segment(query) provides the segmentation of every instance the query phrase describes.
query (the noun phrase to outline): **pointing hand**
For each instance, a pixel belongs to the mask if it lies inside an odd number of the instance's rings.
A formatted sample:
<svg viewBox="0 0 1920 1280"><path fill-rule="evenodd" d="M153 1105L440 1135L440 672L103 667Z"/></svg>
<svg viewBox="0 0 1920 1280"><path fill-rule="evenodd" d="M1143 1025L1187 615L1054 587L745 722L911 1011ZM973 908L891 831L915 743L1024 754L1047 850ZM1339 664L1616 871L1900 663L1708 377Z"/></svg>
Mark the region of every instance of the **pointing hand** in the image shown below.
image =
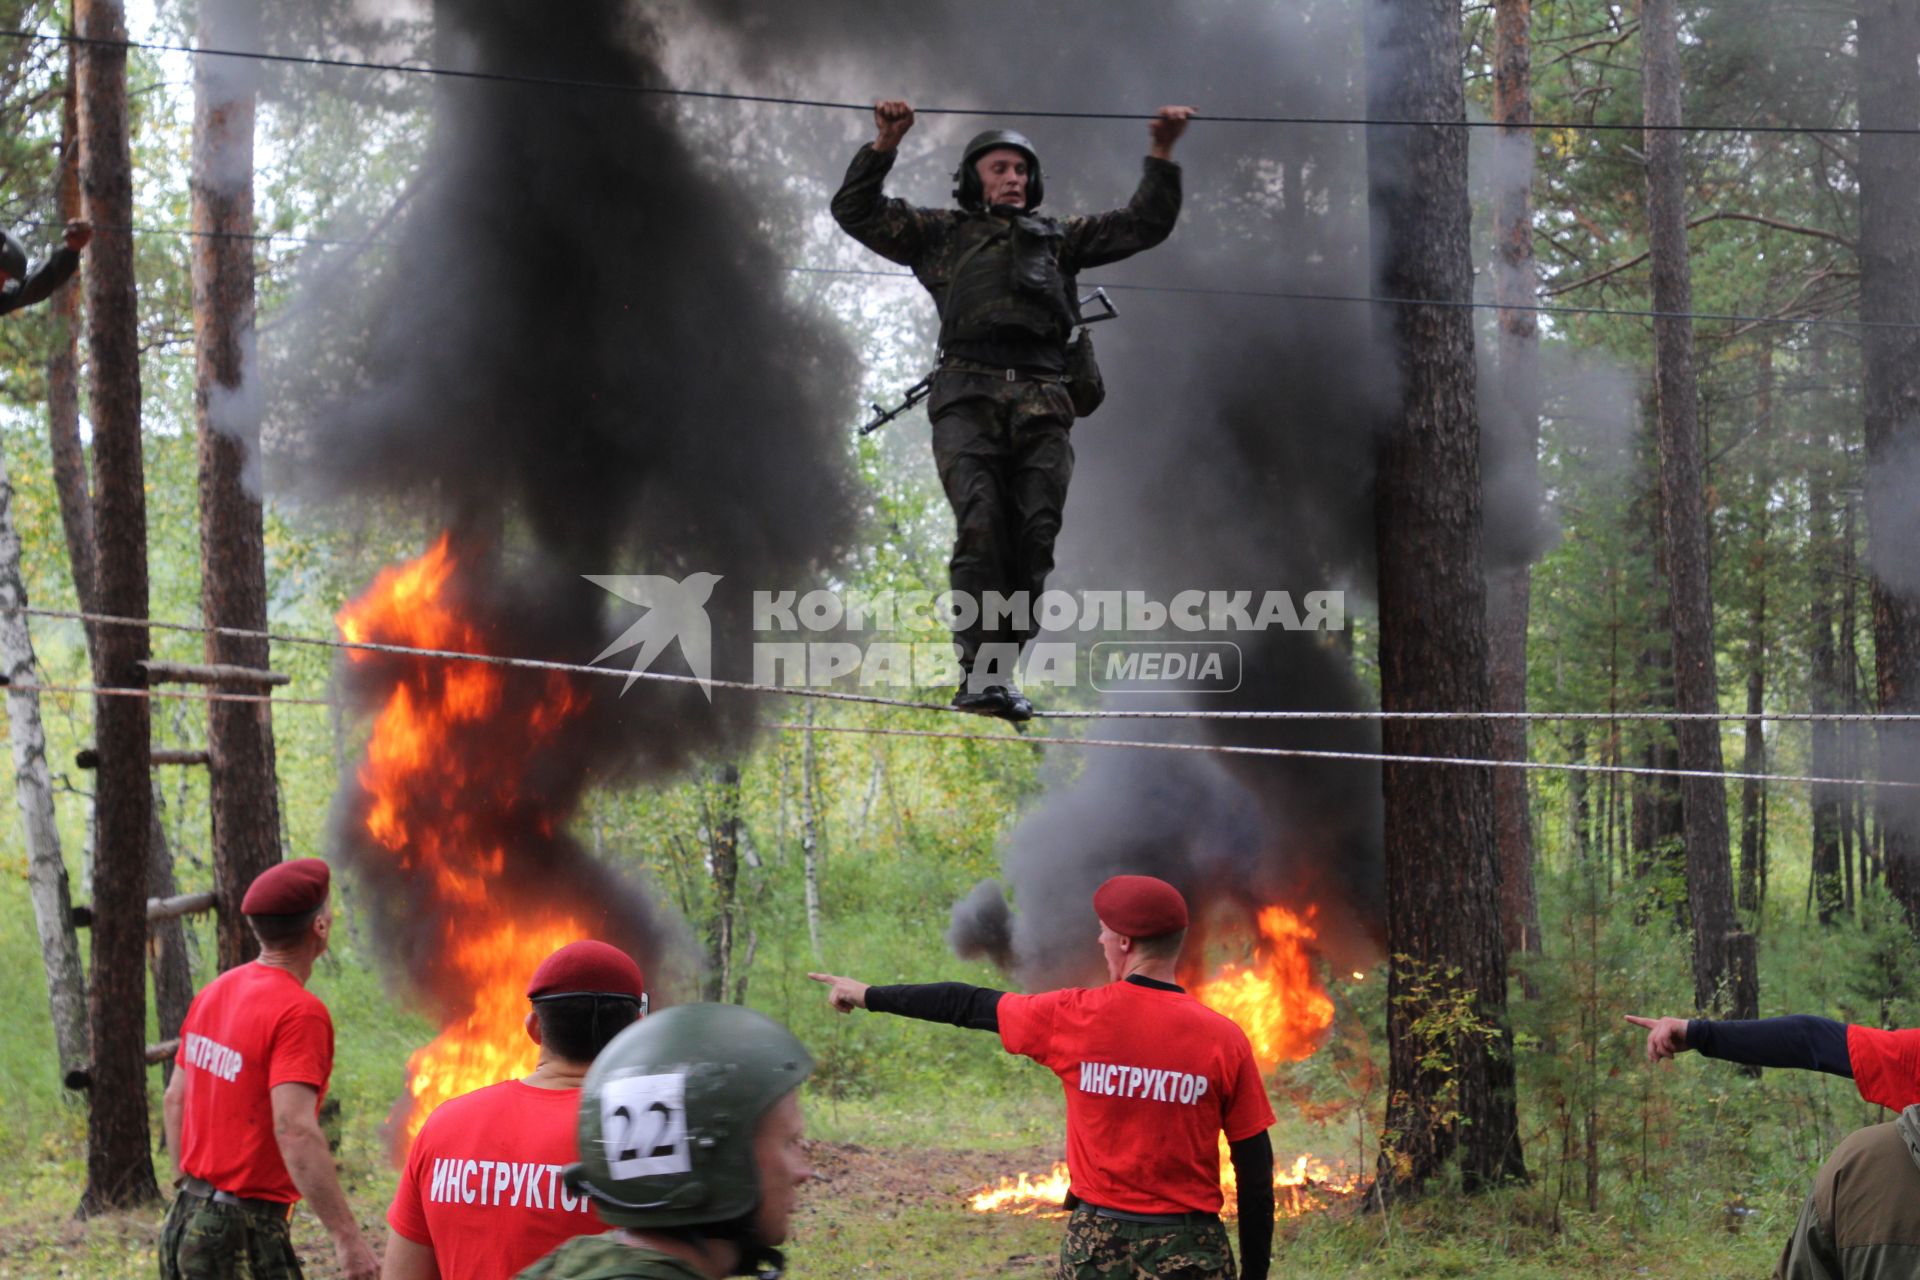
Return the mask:
<svg viewBox="0 0 1920 1280"><path fill-rule="evenodd" d="M811 972L807 976L830 987L829 1002L837 1012L850 1013L854 1008L866 1008L866 996L870 985L850 978Z"/></svg>
<svg viewBox="0 0 1920 1280"><path fill-rule="evenodd" d="M1675 1017L1650 1018L1626 1014L1626 1021L1649 1030L1646 1047L1647 1060L1652 1063L1668 1059L1688 1050L1687 1035L1687 1020Z"/></svg>

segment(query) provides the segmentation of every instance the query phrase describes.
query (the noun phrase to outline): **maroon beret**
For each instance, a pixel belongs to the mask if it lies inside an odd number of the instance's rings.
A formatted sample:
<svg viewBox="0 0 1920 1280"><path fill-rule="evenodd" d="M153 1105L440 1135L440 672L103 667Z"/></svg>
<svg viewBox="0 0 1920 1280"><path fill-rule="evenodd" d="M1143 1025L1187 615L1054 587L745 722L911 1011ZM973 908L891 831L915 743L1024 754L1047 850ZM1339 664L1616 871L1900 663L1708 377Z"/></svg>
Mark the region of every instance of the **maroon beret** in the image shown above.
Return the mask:
<svg viewBox="0 0 1920 1280"><path fill-rule="evenodd" d="M241 910L244 915L285 916L301 915L319 908L325 901L329 892L330 872L328 864L321 858L305 858L281 863L268 869L255 878L242 899Z"/></svg>
<svg viewBox="0 0 1920 1280"><path fill-rule="evenodd" d="M1151 938L1186 928L1189 922L1186 900L1171 884L1152 876L1122 875L1109 878L1093 895L1093 904L1098 918L1115 933L1134 938Z"/></svg>
<svg viewBox="0 0 1920 1280"><path fill-rule="evenodd" d="M528 998L535 999L548 995L583 993L629 996L637 1001L645 994L642 972L632 958L618 948L601 941L581 940L564 946L550 955L536 968L527 988Z"/></svg>

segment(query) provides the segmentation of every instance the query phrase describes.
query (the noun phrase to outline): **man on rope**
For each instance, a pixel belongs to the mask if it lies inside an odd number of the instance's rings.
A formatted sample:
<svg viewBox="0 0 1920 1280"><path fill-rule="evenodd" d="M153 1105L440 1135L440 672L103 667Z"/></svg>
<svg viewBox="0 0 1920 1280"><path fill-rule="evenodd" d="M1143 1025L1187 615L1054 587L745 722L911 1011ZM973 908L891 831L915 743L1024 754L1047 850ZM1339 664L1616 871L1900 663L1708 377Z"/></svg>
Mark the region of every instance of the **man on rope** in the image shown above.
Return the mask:
<svg viewBox="0 0 1920 1280"><path fill-rule="evenodd" d="M949 582L970 603L956 619L955 643L962 675L953 706L1018 722L1031 718L1033 708L1014 682L1020 648L1036 633L1038 601L1050 571L1075 457L1070 437L1076 398L1069 377L1069 338L1079 318L1076 279L1080 271L1121 260L1161 243L1171 233L1181 208L1181 179L1171 151L1195 112L1188 106L1163 106L1150 124L1151 145L1141 181L1126 209L1090 216L1049 217L1037 213L1045 192L1039 155L1027 137L1007 129L982 132L965 147L954 180L958 209L922 209L882 193L900 141L914 125L914 111L906 101L888 100L875 105L877 137L858 151L832 204L833 217L848 234L886 259L908 267L933 297L940 319L939 358L928 401L935 461L957 525Z"/></svg>
<svg viewBox="0 0 1920 1280"><path fill-rule="evenodd" d="M529 980L525 1031L540 1051L533 1073L448 1100L433 1112L413 1142L389 1212L382 1280L508 1280L567 1240L599 1229L586 1199L560 1183L561 1169L578 1159L577 1122L582 1079L607 1043L641 1016L646 998L641 970L626 953L604 942L584 939L564 946L543 960Z"/></svg>
<svg viewBox="0 0 1920 1280"><path fill-rule="evenodd" d="M281 863L260 874L247 889L240 908L260 943L260 956L217 977L195 997L182 1024L175 1069L162 1101L165 1132L180 1178L164 1223L159 1256L161 1280L300 1280L303 1270L290 1241L289 1222L296 1201L306 1197L334 1242L338 1275L350 1280L372 1280L380 1267L342 1190L317 1113L330 1079L334 1053L333 1027L325 1004L305 988L316 960L327 950L332 920L328 864L316 857Z"/></svg>
<svg viewBox="0 0 1920 1280"><path fill-rule="evenodd" d="M1899 1112L1920 1102L1920 1029L1886 1030L1809 1015L1794 1015L1763 1019L1722 1021L1626 1015L1628 1021L1647 1030L1646 1055L1649 1063L1670 1059L1691 1049L1705 1056L1747 1065L1813 1070L1853 1079L1862 1099Z"/></svg>
<svg viewBox="0 0 1920 1280"><path fill-rule="evenodd" d="M72 277L78 266L81 252L92 239L91 224L81 219L66 224L63 235L63 247L52 254L39 268L30 270L24 246L10 231L0 230L0 316L40 302L49 297Z"/></svg>
<svg viewBox="0 0 1920 1280"><path fill-rule="evenodd" d="M1187 902L1172 885L1151 876L1124 875L1108 879L1092 897L1110 983L1025 996L957 983L875 986L825 973L808 976L830 986L829 1003L842 1014L858 1008L997 1032L1007 1051L1032 1058L1058 1074L1066 1096L1070 1216L1057 1275L1062 1280L1113 1280L1117 1277L1177 1277L1181 1280L1234 1280L1233 1257L1222 1222L1218 1137L1225 1133L1237 1183L1241 1269L1243 1280L1265 1280L1269 1268L1274 1219L1272 1146L1267 1131L1275 1119L1247 1037L1237 1024L1201 1004L1173 981L1188 921Z"/></svg>

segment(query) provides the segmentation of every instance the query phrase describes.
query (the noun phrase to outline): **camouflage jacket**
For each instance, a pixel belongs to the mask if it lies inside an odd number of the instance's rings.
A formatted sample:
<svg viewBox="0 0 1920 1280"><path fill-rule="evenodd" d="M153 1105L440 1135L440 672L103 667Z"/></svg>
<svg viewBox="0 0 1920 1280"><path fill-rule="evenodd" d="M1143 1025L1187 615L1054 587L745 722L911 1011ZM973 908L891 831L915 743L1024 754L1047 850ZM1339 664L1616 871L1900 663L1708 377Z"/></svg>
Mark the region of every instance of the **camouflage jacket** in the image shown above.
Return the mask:
<svg viewBox="0 0 1920 1280"><path fill-rule="evenodd" d="M517 1280L704 1280L703 1276L684 1262L652 1249L627 1244L609 1234L577 1237L568 1241L520 1273Z"/></svg>
<svg viewBox="0 0 1920 1280"><path fill-rule="evenodd" d="M1920 1280L1920 1106L1908 1106L1895 1121L1862 1129L1845 1138L1816 1175L1814 1186L1775 1271L1776 1280Z"/></svg>
<svg viewBox="0 0 1920 1280"><path fill-rule="evenodd" d="M948 320L947 297L957 266L970 247L1008 227L1008 218L984 211L921 208L883 194L883 186L897 154L876 152L867 144L856 154L830 208L837 223L856 240L889 260L909 268L933 298L944 322ZM1080 271L1118 261L1160 244L1171 234L1182 205L1181 172L1177 163L1146 156L1142 179L1127 207L1102 214L1054 219L1038 214L1013 220L1046 233L1033 239L1045 244L1068 288Z"/></svg>

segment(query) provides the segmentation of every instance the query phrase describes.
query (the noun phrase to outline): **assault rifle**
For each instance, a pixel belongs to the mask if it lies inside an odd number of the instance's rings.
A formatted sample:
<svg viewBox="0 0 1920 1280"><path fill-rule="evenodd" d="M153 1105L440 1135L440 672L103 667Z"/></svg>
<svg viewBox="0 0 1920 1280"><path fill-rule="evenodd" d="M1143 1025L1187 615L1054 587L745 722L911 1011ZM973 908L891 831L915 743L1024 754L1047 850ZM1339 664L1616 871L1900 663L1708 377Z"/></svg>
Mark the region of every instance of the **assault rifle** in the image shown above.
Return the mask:
<svg viewBox="0 0 1920 1280"><path fill-rule="evenodd" d="M930 372L906 391L900 403L889 409L877 403L871 405L874 415L859 431L862 436L870 435L925 401L930 394L934 373ZM1078 302L1081 316L1078 322L1079 327L1117 318L1119 312L1103 287L1098 288ZM1086 316L1086 309L1094 306L1101 308L1100 314Z"/></svg>

